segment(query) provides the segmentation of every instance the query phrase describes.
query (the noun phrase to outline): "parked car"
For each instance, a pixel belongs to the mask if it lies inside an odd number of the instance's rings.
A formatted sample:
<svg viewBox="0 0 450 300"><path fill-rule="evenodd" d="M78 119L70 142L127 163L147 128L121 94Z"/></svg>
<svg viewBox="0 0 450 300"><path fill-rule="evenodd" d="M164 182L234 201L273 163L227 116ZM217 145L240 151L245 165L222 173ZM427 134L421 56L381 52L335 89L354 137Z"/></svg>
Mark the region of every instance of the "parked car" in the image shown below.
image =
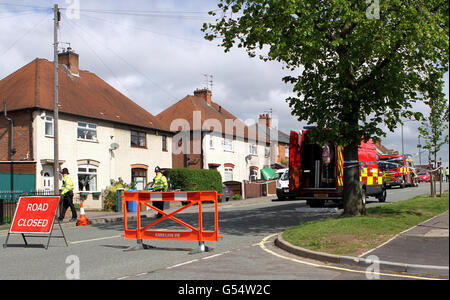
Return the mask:
<svg viewBox="0 0 450 300"><path fill-rule="evenodd" d="M276 170L276 171L274 175L272 178L272 179L276 179L276 180L282 177L282 176L285 172L285 171L289 169L285 168L282 168L284 169L280 169Z"/></svg>
<svg viewBox="0 0 450 300"><path fill-rule="evenodd" d="M277 198L280 200L285 200L292 197L295 197L295 193L291 193L289 190L289 169L285 169L284 173L280 177L277 182L276 188Z"/></svg>
<svg viewBox="0 0 450 300"><path fill-rule="evenodd" d="M422 171L417 174L417 181L420 182L429 182L431 178L430 175L430 173L426 171Z"/></svg>

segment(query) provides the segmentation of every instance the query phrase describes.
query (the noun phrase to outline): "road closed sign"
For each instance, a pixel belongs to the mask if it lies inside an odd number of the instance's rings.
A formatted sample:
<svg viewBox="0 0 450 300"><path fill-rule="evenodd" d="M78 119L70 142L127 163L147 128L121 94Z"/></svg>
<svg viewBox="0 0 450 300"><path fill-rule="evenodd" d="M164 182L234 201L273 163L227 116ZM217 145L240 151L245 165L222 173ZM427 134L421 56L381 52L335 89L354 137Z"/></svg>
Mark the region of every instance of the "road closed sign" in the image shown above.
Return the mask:
<svg viewBox="0 0 450 300"><path fill-rule="evenodd" d="M31 197L21 197L18 201L13 221L10 228L10 233L40 233L47 234L51 232L54 218L58 207L59 197L55 196L33 196Z"/></svg>

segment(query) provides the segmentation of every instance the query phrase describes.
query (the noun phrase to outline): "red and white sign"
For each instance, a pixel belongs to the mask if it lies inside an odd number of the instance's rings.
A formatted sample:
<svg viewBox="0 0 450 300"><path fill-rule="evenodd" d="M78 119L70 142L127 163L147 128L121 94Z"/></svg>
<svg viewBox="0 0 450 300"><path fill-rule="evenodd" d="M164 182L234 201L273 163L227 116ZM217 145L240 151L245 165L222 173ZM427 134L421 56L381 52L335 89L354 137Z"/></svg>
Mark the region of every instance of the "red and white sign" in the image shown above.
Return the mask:
<svg viewBox="0 0 450 300"><path fill-rule="evenodd" d="M16 210L12 224L10 228L10 233L40 233L47 234L51 232L53 222L58 206L59 200L59 196L34 196L32 197L20 197L20 198L17 204Z"/></svg>

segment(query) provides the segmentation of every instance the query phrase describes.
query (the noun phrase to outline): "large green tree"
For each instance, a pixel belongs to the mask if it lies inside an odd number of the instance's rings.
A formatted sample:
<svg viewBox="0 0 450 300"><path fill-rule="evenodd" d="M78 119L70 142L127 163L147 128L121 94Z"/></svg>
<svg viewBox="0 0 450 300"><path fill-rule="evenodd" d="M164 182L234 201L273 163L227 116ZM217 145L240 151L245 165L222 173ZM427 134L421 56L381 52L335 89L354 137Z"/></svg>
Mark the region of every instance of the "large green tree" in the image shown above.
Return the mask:
<svg viewBox="0 0 450 300"><path fill-rule="evenodd" d="M316 137L318 141L332 141L344 146L344 161L357 161L358 146L362 139L385 137L384 126L392 131L403 118L420 117L420 113L412 111L414 102L426 99L442 81L443 75L448 68L449 36L449 5L447 0L226 0L219 0L218 9L209 13L217 17L215 23L204 24L205 39L219 40L226 53L235 46L245 49L251 57L280 62L292 71L292 75L282 79L292 85L296 96L286 99L292 110L292 115L302 121L332 130L322 130ZM351 215L357 215L363 212L358 166L344 168L344 213Z"/></svg>

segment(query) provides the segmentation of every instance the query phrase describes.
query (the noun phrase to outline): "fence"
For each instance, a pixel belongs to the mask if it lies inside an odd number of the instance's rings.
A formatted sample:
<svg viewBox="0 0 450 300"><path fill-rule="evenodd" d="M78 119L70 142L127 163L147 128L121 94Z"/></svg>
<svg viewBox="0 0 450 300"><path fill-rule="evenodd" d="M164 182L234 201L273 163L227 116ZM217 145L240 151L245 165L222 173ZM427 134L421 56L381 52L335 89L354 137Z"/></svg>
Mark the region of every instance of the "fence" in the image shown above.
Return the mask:
<svg viewBox="0 0 450 300"><path fill-rule="evenodd" d="M276 180L272 180L264 181L260 180L262 181L258 181L252 182L244 181L244 184L245 198L248 198L263 197L276 194Z"/></svg>
<svg viewBox="0 0 450 300"><path fill-rule="evenodd" d="M27 192L19 191L0 191L0 225L9 224L12 220L14 216L15 211L18 200L21 196L45 196L54 195L53 191L40 190L36 191Z"/></svg>

